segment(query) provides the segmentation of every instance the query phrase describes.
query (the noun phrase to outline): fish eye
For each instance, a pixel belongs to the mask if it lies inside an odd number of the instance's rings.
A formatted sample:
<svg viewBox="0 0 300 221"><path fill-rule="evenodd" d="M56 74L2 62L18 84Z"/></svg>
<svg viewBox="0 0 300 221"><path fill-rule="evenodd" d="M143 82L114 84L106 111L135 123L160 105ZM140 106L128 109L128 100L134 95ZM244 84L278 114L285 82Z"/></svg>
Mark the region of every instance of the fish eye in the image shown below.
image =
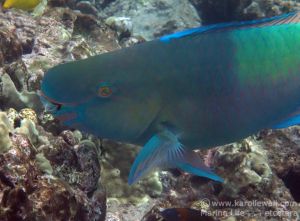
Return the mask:
<svg viewBox="0 0 300 221"><path fill-rule="evenodd" d="M107 98L111 96L113 92L112 88L110 84L106 82L101 82L98 89L98 96L102 97L103 98Z"/></svg>

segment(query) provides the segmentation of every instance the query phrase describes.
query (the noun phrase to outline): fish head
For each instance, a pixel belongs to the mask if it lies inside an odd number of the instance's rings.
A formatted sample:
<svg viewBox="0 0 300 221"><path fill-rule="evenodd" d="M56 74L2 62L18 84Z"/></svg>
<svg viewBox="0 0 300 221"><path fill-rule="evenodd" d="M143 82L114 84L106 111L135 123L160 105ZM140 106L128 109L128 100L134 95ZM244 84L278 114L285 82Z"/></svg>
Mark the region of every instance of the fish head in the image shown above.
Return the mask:
<svg viewBox="0 0 300 221"><path fill-rule="evenodd" d="M97 56L81 61L72 62L56 66L48 71L43 78L41 89L42 101L49 110L65 125L97 135L103 138L107 138L120 141L133 142L139 138L151 124L158 114L160 107L160 99L151 82L147 82L147 76L137 72L130 64L128 68L118 64L114 65L109 63L109 61L103 62L103 58Z"/></svg>

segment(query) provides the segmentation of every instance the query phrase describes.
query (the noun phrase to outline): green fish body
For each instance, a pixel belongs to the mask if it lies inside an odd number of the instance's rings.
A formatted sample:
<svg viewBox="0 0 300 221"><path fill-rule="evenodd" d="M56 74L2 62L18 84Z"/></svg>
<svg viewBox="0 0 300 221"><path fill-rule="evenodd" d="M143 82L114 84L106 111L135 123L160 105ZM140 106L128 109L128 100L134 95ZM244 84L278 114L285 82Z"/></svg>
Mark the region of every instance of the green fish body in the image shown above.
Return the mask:
<svg viewBox="0 0 300 221"><path fill-rule="evenodd" d="M135 182L156 167L177 167L186 171L218 181L223 181L201 162L193 149L208 148L240 140L264 128L282 128L300 123L300 74L300 14L293 13L272 18L247 22L240 22L206 26L177 33L152 41L82 60L63 64L53 68L45 75L42 85L43 98L59 107L53 112L66 125L92 133L102 137L130 143L145 145L133 164L129 177L130 184Z"/></svg>

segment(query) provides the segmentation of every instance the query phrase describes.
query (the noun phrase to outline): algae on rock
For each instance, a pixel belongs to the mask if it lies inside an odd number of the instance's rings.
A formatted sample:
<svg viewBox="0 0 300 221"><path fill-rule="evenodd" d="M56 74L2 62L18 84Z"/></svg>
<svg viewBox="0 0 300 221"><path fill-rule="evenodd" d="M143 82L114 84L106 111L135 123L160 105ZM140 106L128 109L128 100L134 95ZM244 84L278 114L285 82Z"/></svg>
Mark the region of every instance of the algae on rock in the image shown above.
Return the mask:
<svg viewBox="0 0 300 221"><path fill-rule="evenodd" d="M12 128L12 127L8 118L5 112L0 112L0 154L5 152L8 151L12 144L10 138L9 133L11 132Z"/></svg>
<svg viewBox="0 0 300 221"><path fill-rule="evenodd" d="M153 173L137 183L131 186L128 185L127 179L131 165L136 155L140 148L135 145L119 143L107 140L103 140L103 145L105 149L104 155L101 161L103 170L101 176L101 182L104 183L108 187L107 192L109 200L115 200L122 204L131 203L139 205L143 204L150 200L150 196L157 197L162 193L163 189L162 184L160 180L158 172Z"/></svg>
<svg viewBox="0 0 300 221"><path fill-rule="evenodd" d="M48 175L52 175L53 171L52 167L49 160L45 157L43 153L39 153L35 155L36 159L36 162L40 170L44 172L44 173Z"/></svg>

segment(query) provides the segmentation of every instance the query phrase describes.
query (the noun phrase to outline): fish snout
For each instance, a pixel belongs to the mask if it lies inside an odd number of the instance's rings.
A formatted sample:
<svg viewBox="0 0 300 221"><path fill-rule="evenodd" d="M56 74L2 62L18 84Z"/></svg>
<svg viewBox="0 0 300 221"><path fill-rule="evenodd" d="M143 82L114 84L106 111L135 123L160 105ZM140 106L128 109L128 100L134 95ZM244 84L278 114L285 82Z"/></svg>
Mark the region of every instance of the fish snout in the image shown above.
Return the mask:
<svg viewBox="0 0 300 221"><path fill-rule="evenodd" d="M60 103L58 103L54 101L49 98L41 91L39 91L38 94L40 98L40 100L43 105L45 109L45 113L46 112L54 113L60 110L62 106L62 104Z"/></svg>

